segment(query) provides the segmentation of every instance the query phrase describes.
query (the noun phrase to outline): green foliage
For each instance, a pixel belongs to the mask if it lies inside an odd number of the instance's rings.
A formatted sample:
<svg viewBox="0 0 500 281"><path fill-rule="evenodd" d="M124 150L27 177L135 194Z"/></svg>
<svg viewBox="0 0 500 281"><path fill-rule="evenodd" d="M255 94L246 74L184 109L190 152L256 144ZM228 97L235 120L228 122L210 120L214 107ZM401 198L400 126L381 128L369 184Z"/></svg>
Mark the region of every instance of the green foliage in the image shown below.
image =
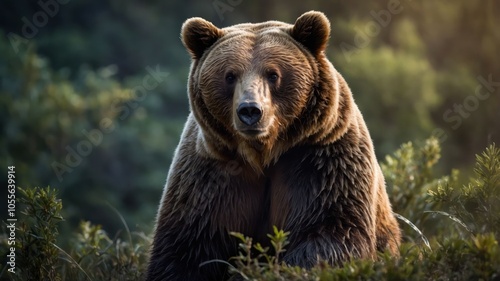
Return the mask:
<svg viewBox="0 0 500 281"><path fill-rule="evenodd" d="M429 190L436 187L444 182L455 185L458 180L458 172L456 169L449 175L436 178L436 165L441 156L440 155L441 149L437 138L429 138L421 145L416 147L410 142L402 145L392 156L388 155L385 160L381 165L386 181L387 190L390 195L391 202L395 213L399 214L428 233L436 233L441 225L436 223L426 212L434 210L440 205L435 201L430 201ZM406 238L408 239L419 232L412 232L408 224L401 224L406 233Z"/></svg>
<svg viewBox="0 0 500 281"><path fill-rule="evenodd" d="M241 253L236 258L236 267L230 270L234 273L239 273L243 280L262 281L276 280L305 281L377 280L494 280L500 276L500 249L498 242L492 234L479 235L467 240L456 237L444 239L439 243L435 242L433 246L434 251L423 250L410 243L403 244L400 249L400 257L393 257L388 253L382 253L374 260L352 260L345 262L342 267L332 267L324 263L318 265L309 270L298 267L291 267L279 262L279 254L270 255L265 251L259 250L259 245L252 245L252 239L239 234L235 234L242 242L240 246ZM275 234L269 237L275 241L279 240L281 244L286 244L287 235L279 237L275 229ZM251 256L252 249L258 250L259 255Z"/></svg>
<svg viewBox="0 0 500 281"><path fill-rule="evenodd" d="M476 233L494 233L497 239L500 239L500 150L495 144L491 144L482 154L476 156L476 164L474 170L474 177L471 178L468 184L460 186L446 181L442 182L434 189L429 191L433 201L441 203L450 211L443 214L448 216L462 225L469 231Z"/></svg>
<svg viewBox="0 0 500 281"><path fill-rule="evenodd" d="M61 215L62 203L57 197L57 192L50 188L33 188L23 189L19 188L19 202L22 216L17 219L20 223L16 230L16 273L12 274L5 270L6 263L2 263L3 270L0 269L1 275L8 276L15 280L48 280L52 281L59 280L143 280L146 269L151 239L142 233L129 232L127 225L126 240L121 239L123 235L117 234L113 239L99 226L93 225L89 222L82 222L72 241L70 250L66 251L58 245L59 234L58 226L63 220ZM0 252L5 253L9 248L5 234L0 241Z"/></svg>
<svg viewBox="0 0 500 281"><path fill-rule="evenodd" d="M48 187L44 189L37 188L31 189L18 189L21 195L19 202L26 206L22 212L23 217L17 230L16 243L16 249L18 256L16 267L18 271L14 279L17 280L35 281L40 280L61 280L61 275L57 269L59 260L58 257L59 251L55 245L58 237L58 225L63 219L61 215L62 203L57 197L57 191Z"/></svg>
<svg viewBox="0 0 500 281"><path fill-rule="evenodd" d="M377 148L377 152L383 155L389 153L402 142L409 139L415 139L424 135L429 135L433 127L431 112L439 102L439 96L436 90L436 74L429 62L421 57L385 47L375 49L363 47L352 50L338 50L334 59L335 64L351 87L355 99L362 111L368 126ZM392 140L386 139L387 135L392 135ZM382 110L387 114L381 114ZM376 70L372 69L375 64ZM378 116L372 119L371 116Z"/></svg>
<svg viewBox="0 0 500 281"><path fill-rule="evenodd" d="M144 280L146 269L149 252L150 238L141 233L127 233L127 239L123 240L118 236L111 239L103 229L99 226L93 225L89 222L81 222L79 229L76 235L71 253L72 261L64 265L64 269L66 276L69 280L83 280L87 277L92 280Z"/></svg>
<svg viewBox="0 0 500 281"><path fill-rule="evenodd" d="M241 251L238 256L232 258L236 267L231 267L230 272L239 274L247 280L273 280L272 277L280 272L286 265L278 260L280 256L285 251L285 247L288 243L287 238L290 232L285 232L274 227L273 226L274 235L268 234L273 250L274 255L269 254L269 247L264 248L258 243L253 246L252 238L246 237L240 233L230 233L241 241L239 247ZM259 254L254 257L252 253L255 251ZM300 271L300 267L296 269ZM266 262L262 262L263 259Z"/></svg>

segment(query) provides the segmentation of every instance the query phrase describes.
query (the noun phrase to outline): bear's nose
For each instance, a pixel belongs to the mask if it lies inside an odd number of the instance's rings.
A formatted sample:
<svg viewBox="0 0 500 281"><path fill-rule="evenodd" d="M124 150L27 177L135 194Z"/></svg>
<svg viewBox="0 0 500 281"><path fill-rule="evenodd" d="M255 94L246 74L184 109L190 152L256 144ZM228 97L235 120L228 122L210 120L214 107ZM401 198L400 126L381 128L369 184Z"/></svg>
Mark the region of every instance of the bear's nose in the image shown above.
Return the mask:
<svg viewBox="0 0 500 281"><path fill-rule="evenodd" d="M260 107L257 103L251 102L249 103L242 103L238 106L237 113L238 116L241 121L245 124L249 126L251 126L255 124L261 119L262 115L262 111Z"/></svg>

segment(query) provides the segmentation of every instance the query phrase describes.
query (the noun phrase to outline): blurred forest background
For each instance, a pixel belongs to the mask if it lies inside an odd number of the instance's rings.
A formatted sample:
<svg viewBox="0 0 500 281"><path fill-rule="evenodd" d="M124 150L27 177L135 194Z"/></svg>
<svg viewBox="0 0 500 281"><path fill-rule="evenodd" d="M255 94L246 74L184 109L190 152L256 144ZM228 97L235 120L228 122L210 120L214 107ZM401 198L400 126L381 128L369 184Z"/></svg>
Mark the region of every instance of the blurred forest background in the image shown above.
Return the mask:
<svg viewBox="0 0 500 281"><path fill-rule="evenodd" d="M333 31L327 55L350 85L367 122L380 160L407 141L423 141L432 134L438 138L443 149L440 170L448 174L453 167L469 171L476 155L492 142L500 143L500 30L500 3L492 0L479 1L387 0L361 1L251 1L247 0L171 1L103 0L99 1L65 0L18 1L2 0L0 9L0 167L6 171L8 166L15 165L18 186L50 186L57 189L64 202L63 216L70 222L61 232L70 231L82 220L90 220L112 233L124 227L112 206L123 216L131 228L150 233L170 162L188 112L186 86L190 59L179 38L181 24L189 17L200 16L221 27L243 22L278 20L293 23L301 13L314 9L324 12L331 21ZM6 189L2 188L0 198L6 198ZM8 212L2 210L0 218L4 219Z"/></svg>

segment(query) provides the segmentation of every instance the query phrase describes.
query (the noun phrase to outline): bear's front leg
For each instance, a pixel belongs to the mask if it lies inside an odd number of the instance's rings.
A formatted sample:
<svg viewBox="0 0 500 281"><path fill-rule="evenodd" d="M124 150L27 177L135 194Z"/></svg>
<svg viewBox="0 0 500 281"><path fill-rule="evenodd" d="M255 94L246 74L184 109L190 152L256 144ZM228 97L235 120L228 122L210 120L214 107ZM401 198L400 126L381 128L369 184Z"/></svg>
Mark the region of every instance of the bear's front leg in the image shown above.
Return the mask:
<svg viewBox="0 0 500 281"><path fill-rule="evenodd" d="M225 164L208 158L200 157L195 153L189 153L187 149L193 145L189 142L180 146L177 153L185 157L175 157L167 182L166 191L163 196L157 220L157 224L153 243L147 280L192 281L220 281L228 277L226 264L214 260L228 260L230 256L237 253L237 242L231 237L222 223L222 218L230 222L233 211L223 212L228 209L228 204L224 201L226 197L232 198L228 188L230 181L230 171ZM227 214L227 218L223 216Z"/></svg>
<svg viewBox="0 0 500 281"><path fill-rule="evenodd" d="M351 228L350 230L341 229L337 230L325 228L322 228L308 233L300 232L295 235L291 234L290 241L293 242L289 246L282 260L287 264L293 266L298 266L309 269L321 262L326 262L331 265L341 266L343 262L353 258L360 258L373 257L375 250L374 242L368 234Z"/></svg>
<svg viewBox="0 0 500 281"><path fill-rule="evenodd" d="M226 260L228 257L221 252L221 245L231 245L230 236L217 233L211 234L203 230L203 222L190 223L171 221L158 226L157 233L155 237L151 257L151 261L148 270L148 281L158 280L181 281L212 281L219 280L223 276L227 276L227 265L215 261L210 262L217 259Z"/></svg>
<svg viewBox="0 0 500 281"><path fill-rule="evenodd" d="M252 234L261 225L264 209L263 205L266 197L265 178L256 176L248 172L241 163L233 160L229 161L223 161L211 159L190 150L195 145L191 142L182 143L176 153L184 157L176 156L172 165L158 215L147 280L219 281L229 279L229 274L227 268L227 264L216 260L228 261L230 257L238 255L238 241L228 233L231 231Z"/></svg>
<svg viewBox="0 0 500 281"><path fill-rule="evenodd" d="M298 148L283 156L273 171L271 180L272 184L271 205L271 223L285 230L290 232L289 244L283 258L286 263L309 268L321 261L334 265L340 265L345 261L351 258L370 258L375 256L376 250L376 211L374 199L376 193L371 178L373 172L366 163L361 154L351 154L346 156L337 152L335 146L328 149L320 148L316 150L304 148ZM367 168L359 169L366 164Z"/></svg>

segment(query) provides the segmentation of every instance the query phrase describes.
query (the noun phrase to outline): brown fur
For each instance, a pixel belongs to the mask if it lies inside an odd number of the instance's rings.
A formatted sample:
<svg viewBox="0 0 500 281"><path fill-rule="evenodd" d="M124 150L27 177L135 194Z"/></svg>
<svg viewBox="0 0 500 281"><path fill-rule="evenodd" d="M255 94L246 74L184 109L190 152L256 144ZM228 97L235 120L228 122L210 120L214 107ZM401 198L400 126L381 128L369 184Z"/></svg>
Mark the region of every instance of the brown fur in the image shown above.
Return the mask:
<svg viewBox="0 0 500 281"><path fill-rule="evenodd" d="M237 253L237 241L229 236L228 231L241 232L266 245L273 225L291 232L290 243L282 259L289 264L310 267L322 260L337 265L351 257L373 258L377 250L389 249L393 254L397 255L400 236L400 230L391 210L382 173L376 160L372 143L364 121L343 78L333 67L324 54L331 28L326 17L320 12L308 12L298 18L294 25L274 21L257 24L242 24L220 29L200 18L188 19L182 28L182 41L193 58L188 87L191 110L171 167L157 218L157 224L148 273L148 280L223 280L228 278L226 266L220 263L199 264L216 259L226 260ZM260 106L262 115L257 123L250 125L243 123L236 110L238 106L250 101Z"/></svg>

